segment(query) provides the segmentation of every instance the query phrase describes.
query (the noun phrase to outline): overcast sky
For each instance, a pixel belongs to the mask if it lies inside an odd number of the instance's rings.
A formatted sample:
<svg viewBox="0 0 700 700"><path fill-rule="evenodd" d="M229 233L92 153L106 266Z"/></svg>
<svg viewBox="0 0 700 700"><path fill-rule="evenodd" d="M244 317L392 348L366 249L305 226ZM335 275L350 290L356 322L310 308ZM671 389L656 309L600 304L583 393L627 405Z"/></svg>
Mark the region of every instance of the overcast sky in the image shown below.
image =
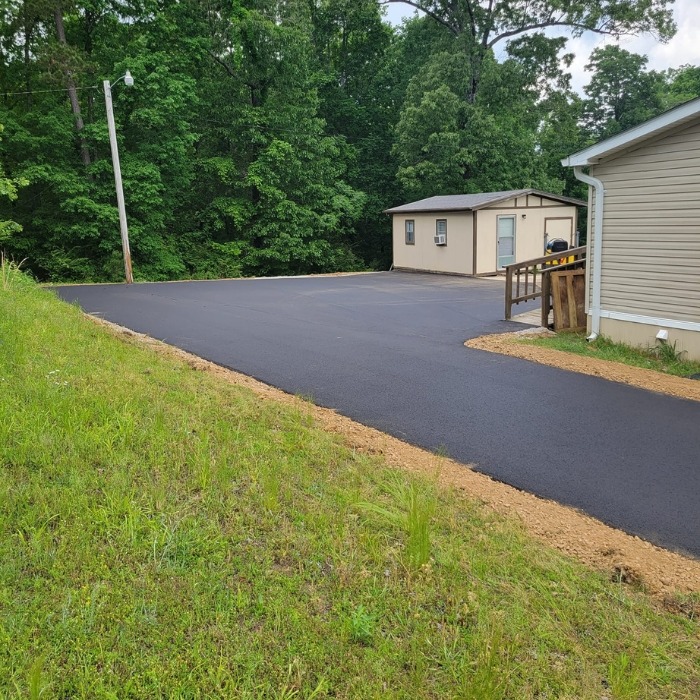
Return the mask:
<svg viewBox="0 0 700 700"><path fill-rule="evenodd" d="M700 0L676 0L674 14L678 28L677 35L667 44L660 44L651 37L631 38L624 38L618 43L628 51L648 56L649 60L648 68L659 70L678 67L685 64L700 65ZM584 67L587 63L592 50L607 43L614 43L613 39L587 32L582 38L568 40L568 51L575 54L576 58L571 68L574 88L580 92L588 80ZM402 3L388 5L387 17L393 24L400 24L403 17L411 17L415 13L411 7Z"/></svg>

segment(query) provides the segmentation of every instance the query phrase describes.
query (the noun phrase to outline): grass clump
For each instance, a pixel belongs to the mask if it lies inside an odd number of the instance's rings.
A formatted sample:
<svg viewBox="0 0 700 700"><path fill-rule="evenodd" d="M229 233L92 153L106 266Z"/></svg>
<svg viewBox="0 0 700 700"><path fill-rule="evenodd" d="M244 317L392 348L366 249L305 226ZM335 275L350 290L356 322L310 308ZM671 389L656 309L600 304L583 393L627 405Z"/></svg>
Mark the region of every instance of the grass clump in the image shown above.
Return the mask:
<svg viewBox="0 0 700 700"><path fill-rule="evenodd" d="M604 336L599 336L596 340L588 342L584 333L565 332L553 336L525 339L521 339L520 342L617 362L632 366L654 370L682 377L686 377L700 373L700 362L684 359L684 353L677 351L675 344L661 343L656 347L642 348L616 342Z"/></svg>
<svg viewBox="0 0 700 700"><path fill-rule="evenodd" d="M369 644L373 638L376 621L375 617L367 611L364 605L358 605L352 612L349 618L349 625L351 640L365 644Z"/></svg>
<svg viewBox="0 0 700 700"><path fill-rule="evenodd" d="M0 697L345 698L615 698L697 698L699 693L700 643L696 618L659 611L642 593L615 584L528 538L517 524L428 481L398 475L379 460L356 454L313 425L308 409L284 407L114 337L34 285L21 283L0 291Z"/></svg>
<svg viewBox="0 0 700 700"><path fill-rule="evenodd" d="M0 289L4 291L9 291L15 289L19 286L31 284L30 280L20 271L24 260L17 264L14 260L7 258L4 252L0 250Z"/></svg>
<svg viewBox="0 0 700 700"><path fill-rule="evenodd" d="M386 523L404 532L406 537L405 562L408 567L415 570L427 564L430 559L430 527L436 504L436 494L424 485L422 489L417 482L407 480L399 474L387 487L387 498L385 503L362 503L357 506L375 521Z"/></svg>

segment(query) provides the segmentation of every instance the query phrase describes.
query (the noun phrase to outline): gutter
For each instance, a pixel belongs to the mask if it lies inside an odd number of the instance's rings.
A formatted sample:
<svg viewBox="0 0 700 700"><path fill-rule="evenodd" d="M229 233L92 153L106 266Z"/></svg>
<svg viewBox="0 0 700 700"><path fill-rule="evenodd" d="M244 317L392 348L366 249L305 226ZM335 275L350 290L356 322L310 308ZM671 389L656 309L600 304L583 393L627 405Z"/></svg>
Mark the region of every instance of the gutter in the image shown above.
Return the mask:
<svg viewBox="0 0 700 700"><path fill-rule="evenodd" d="M593 341L598 337L600 332L601 306L602 249L603 220L605 191L602 181L582 172L582 166L578 165L573 168L575 177L580 181L595 188L595 208L593 254L594 261L592 283L592 304L591 308L592 320L592 333L586 340Z"/></svg>

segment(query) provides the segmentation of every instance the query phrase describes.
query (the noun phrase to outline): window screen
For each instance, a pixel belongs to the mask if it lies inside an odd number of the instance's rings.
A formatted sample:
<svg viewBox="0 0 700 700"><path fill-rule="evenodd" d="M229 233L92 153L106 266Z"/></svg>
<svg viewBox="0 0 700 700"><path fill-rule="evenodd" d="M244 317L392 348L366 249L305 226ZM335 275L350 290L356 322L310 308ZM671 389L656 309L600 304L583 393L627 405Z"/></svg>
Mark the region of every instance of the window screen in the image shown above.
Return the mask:
<svg viewBox="0 0 700 700"><path fill-rule="evenodd" d="M406 245L414 245L415 243L414 220L405 220L405 241Z"/></svg>
<svg viewBox="0 0 700 700"><path fill-rule="evenodd" d="M443 219L436 220L436 235L444 235L446 241L447 227L447 220Z"/></svg>

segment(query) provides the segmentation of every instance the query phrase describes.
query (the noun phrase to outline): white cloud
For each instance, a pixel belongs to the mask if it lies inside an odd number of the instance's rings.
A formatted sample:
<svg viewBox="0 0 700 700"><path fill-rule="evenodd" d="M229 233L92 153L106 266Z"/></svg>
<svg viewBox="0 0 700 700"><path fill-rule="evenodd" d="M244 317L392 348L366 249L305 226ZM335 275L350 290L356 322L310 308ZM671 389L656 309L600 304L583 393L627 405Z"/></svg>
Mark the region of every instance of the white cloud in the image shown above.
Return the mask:
<svg viewBox="0 0 700 700"><path fill-rule="evenodd" d="M624 37L618 42L621 47L631 52L647 56L649 60L646 68L656 70L664 70L668 68L676 68L685 64L700 65L700 3L696 0L676 0L674 14L678 27L676 35L666 44L662 44L650 36L634 37ZM578 39L571 39L568 44L570 52L575 54L576 58L571 68L574 88L581 93L589 78L583 67L588 63L591 51L600 46L616 42L611 38L588 34Z"/></svg>
<svg viewBox="0 0 700 700"><path fill-rule="evenodd" d="M400 26L404 19L407 19L413 17L415 13L420 12L414 8L401 2L396 3L392 3L385 5L386 9L386 18L393 26Z"/></svg>
<svg viewBox="0 0 700 700"><path fill-rule="evenodd" d="M588 64L591 52L598 46L602 46L613 41L610 39L602 39L597 36L589 34L581 37L570 39L567 45L567 52L573 53L575 57L573 62L569 69L572 75L572 86L578 93L583 93L583 87L588 83L590 76L584 67Z"/></svg>
<svg viewBox="0 0 700 700"><path fill-rule="evenodd" d="M648 54L650 61L650 67L658 70L687 64L700 65L700 42L697 37L700 29L700 4L695 0L677 0L674 14L678 27L677 33L668 44L663 44L647 39L634 40L629 42L628 50Z"/></svg>

